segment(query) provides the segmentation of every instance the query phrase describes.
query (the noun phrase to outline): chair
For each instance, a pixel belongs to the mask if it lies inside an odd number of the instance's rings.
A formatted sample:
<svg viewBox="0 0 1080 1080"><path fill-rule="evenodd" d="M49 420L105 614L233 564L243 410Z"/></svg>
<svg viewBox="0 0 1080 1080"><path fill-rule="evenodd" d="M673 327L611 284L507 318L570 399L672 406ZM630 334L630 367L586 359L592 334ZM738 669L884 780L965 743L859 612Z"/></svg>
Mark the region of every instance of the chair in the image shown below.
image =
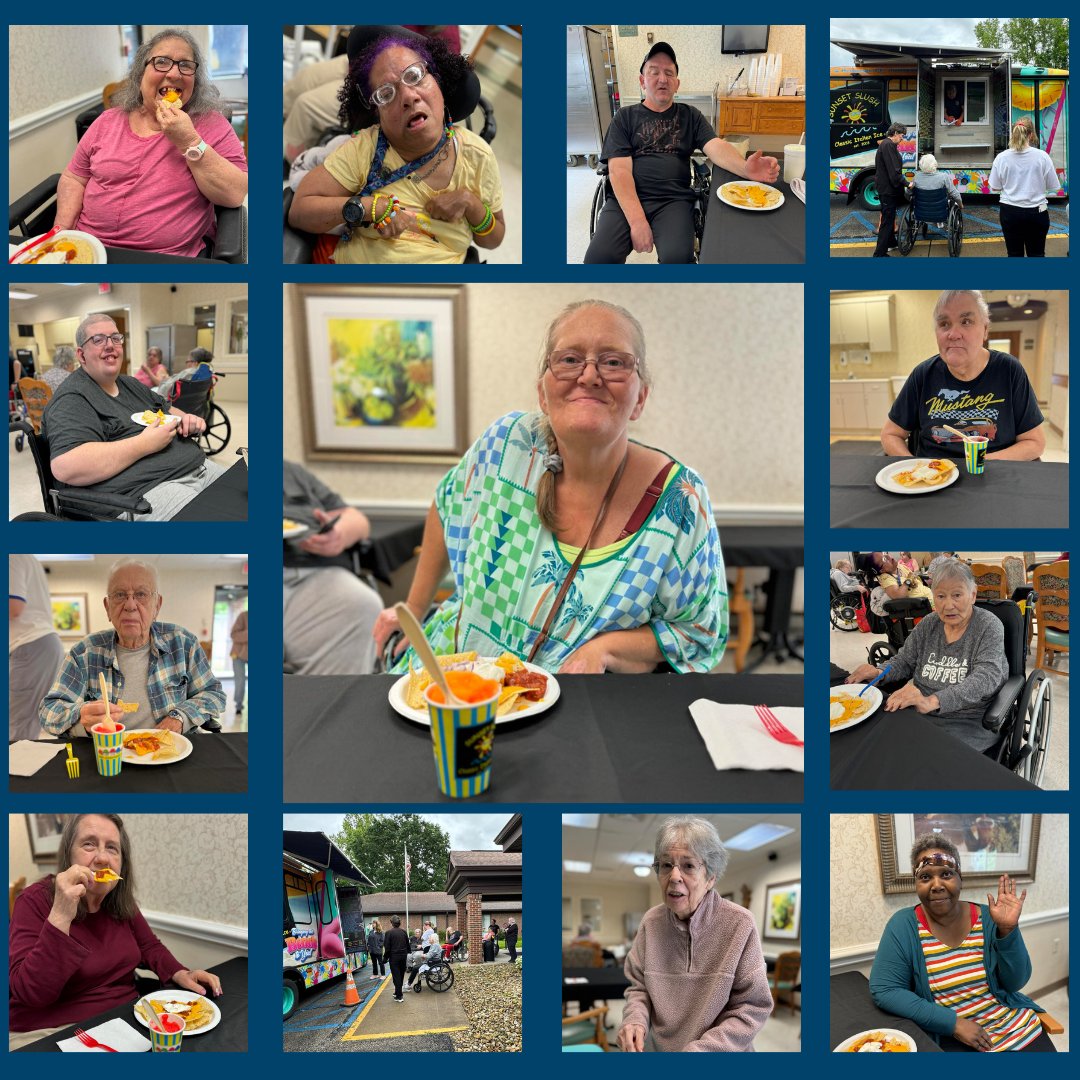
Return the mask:
<svg viewBox="0 0 1080 1080"><path fill-rule="evenodd" d="M598 942L575 942L562 946L562 968L591 967L599 968L603 966L602 948Z"/></svg>
<svg viewBox="0 0 1080 1080"><path fill-rule="evenodd" d="M19 394L26 407L27 418L36 433L40 434L41 426L41 416L52 395L52 389L50 385L42 380L26 377L18 381Z"/></svg>
<svg viewBox="0 0 1080 1080"><path fill-rule="evenodd" d="M1068 618L1069 598L1069 561L1064 561L1036 567L1033 573L1036 615L1038 624L1035 658L1036 666L1042 670L1066 677L1069 673L1053 666L1054 653L1069 653L1069 622Z"/></svg>
<svg viewBox="0 0 1080 1080"><path fill-rule="evenodd" d="M225 377L224 373L214 373L211 378L196 380L181 380L174 384L174 395L168 404L183 411L193 413L206 421L206 431L197 437L197 442L208 456L216 455L227 447L231 434L231 424L225 411L213 401L213 392L217 379Z"/></svg>
<svg viewBox="0 0 1080 1080"><path fill-rule="evenodd" d="M26 876L19 876L9 887L9 918L13 910L14 903L26 886Z"/></svg>
<svg viewBox="0 0 1080 1080"><path fill-rule="evenodd" d="M774 971L767 976L774 1003L774 1011L779 1002L781 996L786 994L792 1015L796 1012L795 994L799 985L799 977L801 966L801 953L796 951L783 952L778 958Z"/></svg>
<svg viewBox="0 0 1080 1080"><path fill-rule="evenodd" d="M562 1018L562 1045L564 1049L574 1046L595 1045L606 1052L609 1046L604 1028L604 1019L608 1011L607 1006L599 1006L572 1016Z"/></svg>
<svg viewBox="0 0 1080 1080"><path fill-rule="evenodd" d="M992 564L972 563L970 568L977 586L977 598L982 600L997 599L1006 599L1009 595L1006 572L1002 566Z"/></svg>
<svg viewBox="0 0 1080 1080"><path fill-rule="evenodd" d="M857 592L843 593L834 580L830 576L830 625L839 631L850 632L859 630L856 612L862 602L862 594Z"/></svg>
<svg viewBox="0 0 1080 1080"><path fill-rule="evenodd" d="M1015 599L1015 593L1017 589L1028 583L1024 560L1015 555L1002 557L1002 566L1005 572L1007 595Z"/></svg>
<svg viewBox="0 0 1080 1080"><path fill-rule="evenodd" d="M929 193L914 188L911 200L905 207L901 215L897 235L898 250L905 257L913 249L920 226L923 237L927 237L929 228L933 227L938 234L944 233L947 239L949 257L959 257L963 239L963 211L959 203L949 198L944 188ZM929 258L932 241L932 237L926 251Z"/></svg>
<svg viewBox="0 0 1080 1080"><path fill-rule="evenodd" d="M733 644L736 674L742 672L754 638L755 623L753 609L745 583L745 568L737 568L735 583L729 588L729 613L737 618L736 631ZM733 643L730 636L729 644Z"/></svg>

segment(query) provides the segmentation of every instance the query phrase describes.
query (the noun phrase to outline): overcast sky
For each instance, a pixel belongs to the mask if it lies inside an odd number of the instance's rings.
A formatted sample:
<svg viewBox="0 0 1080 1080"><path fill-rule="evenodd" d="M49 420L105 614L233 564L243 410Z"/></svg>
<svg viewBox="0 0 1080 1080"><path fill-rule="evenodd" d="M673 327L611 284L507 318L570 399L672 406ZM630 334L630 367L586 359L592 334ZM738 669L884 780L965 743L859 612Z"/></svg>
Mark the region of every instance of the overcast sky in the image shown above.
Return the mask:
<svg viewBox="0 0 1080 1080"><path fill-rule="evenodd" d="M504 814L460 814L456 815L424 814L419 816L442 827L449 834L451 850L501 850L493 843L494 839L509 820L511 815ZM303 831L319 831L331 836L340 831L344 814L284 814L284 829Z"/></svg>
<svg viewBox="0 0 1080 1080"><path fill-rule="evenodd" d="M830 66L849 66L852 62L851 54L831 44L832 39L938 45L977 46L973 27L982 19L969 19L948 17L931 20L919 19L830 19Z"/></svg>

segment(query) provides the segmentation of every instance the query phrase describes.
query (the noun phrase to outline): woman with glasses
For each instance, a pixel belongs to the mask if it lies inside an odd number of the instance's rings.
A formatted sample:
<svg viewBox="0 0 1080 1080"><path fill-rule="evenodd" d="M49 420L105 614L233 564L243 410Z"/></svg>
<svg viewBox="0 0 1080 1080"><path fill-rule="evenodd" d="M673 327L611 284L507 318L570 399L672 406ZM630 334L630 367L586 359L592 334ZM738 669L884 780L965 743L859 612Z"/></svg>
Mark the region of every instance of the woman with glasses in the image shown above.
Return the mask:
<svg viewBox="0 0 1080 1080"><path fill-rule="evenodd" d="M754 1037L771 1013L773 1003L755 923L750 911L720 897L713 888L725 870L729 856L713 824L704 818L684 817L667 819L657 833L653 868L657 875L663 903L645 913L623 968L630 983L617 1040L622 1051L713 1052L752 1051Z"/></svg>
<svg viewBox="0 0 1080 1080"><path fill-rule="evenodd" d="M342 263L462 263L471 244L492 250L501 243L505 232L501 183L495 157L485 140L452 122L470 115L478 98L478 84L469 59L451 51L442 39L423 37L401 27L363 26L354 28L348 42L349 71L340 94L342 124L356 134L302 178L289 211L291 226L324 236L315 252L314 261Z"/></svg>
<svg viewBox="0 0 1080 1080"><path fill-rule="evenodd" d="M418 566L407 601L438 655L474 650L487 657L507 652L550 670L569 673L648 672L665 663L678 672L711 670L724 652L728 627L725 576L717 532L707 491L697 474L662 451L631 440L628 427L644 410L651 386L642 327L628 311L603 301L585 300L563 309L549 326L538 371L539 413L511 413L494 422L439 484L428 517ZM387 608L375 624L375 639L381 650L398 625L396 613ZM449 568L455 592L428 617L429 608ZM398 666L405 671L411 653Z"/></svg>
<svg viewBox="0 0 1080 1080"><path fill-rule="evenodd" d="M241 143L220 108L220 94L210 81L208 69L196 40L186 31L168 28L139 47L125 81L113 97L112 104L87 130L59 181L55 222L62 229L78 229L96 236L104 245L178 256L197 257L216 232L214 206L239 207L247 195L247 163Z"/></svg>

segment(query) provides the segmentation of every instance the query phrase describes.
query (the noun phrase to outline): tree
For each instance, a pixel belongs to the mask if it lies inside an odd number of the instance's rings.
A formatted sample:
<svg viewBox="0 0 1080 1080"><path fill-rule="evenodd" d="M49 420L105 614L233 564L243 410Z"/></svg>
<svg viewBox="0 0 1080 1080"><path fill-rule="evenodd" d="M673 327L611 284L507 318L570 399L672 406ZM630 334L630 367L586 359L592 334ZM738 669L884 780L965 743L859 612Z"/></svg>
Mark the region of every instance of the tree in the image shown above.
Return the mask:
<svg viewBox="0 0 1080 1080"><path fill-rule="evenodd" d="M404 847L407 846L411 867L409 891L445 891L450 845L449 835L441 827L414 814L377 815L373 814L347 814L343 821L342 831L331 838L353 863L375 882L379 892L404 891Z"/></svg>
<svg viewBox="0 0 1080 1080"><path fill-rule="evenodd" d="M1007 20L993 19L983 20L976 24L975 34L978 44L985 48L1006 49L1013 53L1015 59L1021 64L1064 69L1069 69L1069 20L1065 18L1052 18L1042 19L1020 18Z"/></svg>

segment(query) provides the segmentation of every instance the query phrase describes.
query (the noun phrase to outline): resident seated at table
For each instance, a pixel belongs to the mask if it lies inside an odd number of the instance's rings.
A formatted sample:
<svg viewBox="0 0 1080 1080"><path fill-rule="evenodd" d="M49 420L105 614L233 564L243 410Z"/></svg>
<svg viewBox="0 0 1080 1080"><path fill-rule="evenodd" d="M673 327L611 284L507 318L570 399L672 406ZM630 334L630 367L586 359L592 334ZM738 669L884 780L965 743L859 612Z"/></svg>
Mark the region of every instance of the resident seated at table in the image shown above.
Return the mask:
<svg viewBox="0 0 1080 1080"><path fill-rule="evenodd" d="M42 434L48 439L52 473L60 489L75 488L107 494L144 498L153 509L149 514L135 515L135 521L163 521L171 518L226 471L208 459L194 437L206 431L204 418L167 406L136 378L122 374L125 339L110 316L97 313L84 316L75 332L76 350L81 368L64 381L47 404L42 417ZM160 410L178 418L178 422L147 426L136 422L132 416Z"/></svg>
<svg viewBox="0 0 1080 1080"><path fill-rule="evenodd" d="M160 385L169 378L169 373L163 362L163 352L161 348L154 346L147 350L147 358L135 373L135 377L145 386L151 389Z"/></svg>
<svg viewBox="0 0 1080 1080"><path fill-rule="evenodd" d="M112 98L113 104L88 128L58 183L55 222L62 229L79 229L95 236L105 245L195 258L203 251L204 239L216 236L215 206L240 207L248 192L247 164L243 147L222 111L220 93L210 80L210 69L195 39L186 30L165 29L140 46L122 86Z"/></svg>
<svg viewBox="0 0 1080 1080"><path fill-rule="evenodd" d="M73 372L78 369L79 363L74 347L65 345L57 347L54 353L52 366L42 374L42 380L49 385L54 394L60 384Z"/></svg>
<svg viewBox="0 0 1080 1080"><path fill-rule="evenodd" d="M201 382L214 378L214 370L212 364L214 357L210 350L197 346L189 352L184 368L174 376L165 375L153 389L156 394L168 400L175 396L177 384L183 382Z"/></svg>
<svg viewBox="0 0 1080 1080"><path fill-rule="evenodd" d="M891 554L884 552L873 552L862 559L864 568L872 583L872 587L882 587L890 600L917 598L928 599L933 605L933 594L917 574L904 571L897 560Z"/></svg>
<svg viewBox="0 0 1080 1080"><path fill-rule="evenodd" d="M677 672L712 670L724 652L728 630L725 572L713 512L704 484L696 473L664 452L629 439L629 424L643 413L651 389L642 327L628 311L606 302L587 300L570 305L556 316L547 332L538 374L539 413L512 413L495 421L439 484L427 520L419 562L407 602L438 655L474 649L486 657L508 652L550 670L566 673L651 672L663 661ZM374 630L380 650L399 623L390 608L381 614ZM449 566L455 591L428 619L428 611ZM404 671L412 653L397 665Z"/></svg>
<svg viewBox="0 0 1080 1080"><path fill-rule="evenodd" d="M73 1024L85 1024L96 1016L137 1000L135 968L149 968L164 982L188 991L219 996L223 991L217 975L184 967L156 937L136 904L136 875L130 838L119 815L81 814L68 817L60 837L56 872L26 888L14 902L9 929L9 1051L36 1041ZM96 883L95 871L108 869L120 879Z"/></svg>
<svg viewBox="0 0 1080 1080"><path fill-rule="evenodd" d="M101 699L99 674L103 672L110 692L109 716L130 730L154 728L189 734L224 711L227 700L219 681L212 674L205 652L194 634L178 625L156 621L163 603L154 566L131 558L115 563L109 574L104 606L114 630L96 632L73 645L52 689L46 696L40 711L41 726L51 735L89 736L90 728L104 720L105 706ZM138 705L136 711L124 712L117 703L121 700Z"/></svg>
<svg viewBox="0 0 1080 1080"><path fill-rule="evenodd" d="M1009 354L986 348L990 330L990 310L979 290L952 290L941 293L933 311L938 353L918 365L908 376L890 410L881 432L881 442L887 456L912 457L907 438L915 432L915 456L964 459L964 436L988 438L986 459L1037 460L1045 448L1044 419L1027 375L1018 359ZM949 426L962 434L948 431Z"/></svg>
<svg viewBox="0 0 1080 1080"><path fill-rule="evenodd" d="M884 706L887 712L911 707L930 718L938 727L980 751L989 750L998 736L981 725L987 708L1008 677L1008 666L1004 651L1004 629L999 619L989 611L975 607L977 587L969 566L957 560L947 560L935 569L932 580L935 611L916 625L897 655L888 662L888 683L911 679L907 684L889 695ZM863 663L848 676L847 683L867 683L878 676L882 669Z"/></svg>
<svg viewBox="0 0 1080 1080"><path fill-rule="evenodd" d="M1027 891L1017 896L1014 883L1007 873L999 877L996 897L987 894L987 905L961 900L962 876L960 855L953 843L938 834L927 834L916 839L910 855L919 905L895 912L887 923L873 963L869 986L876 1005L887 1013L909 1019L918 1025L946 1051L1056 1051L1037 1015L1044 1010L1019 991L1031 979L1032 965L1018 926Z"/></svg>
<svg viewBox="0 0 1080 1080"><path fill-rule="evenodd" d="M837 587L841 593L848 593L859 592L864 594L868 592L867 588L854 576L854 567L850 560L842 559L837 561L830 573L831 580Z"/></svg>
<svg viewBox="0 0 1080 1080"><path fill-rule="evenodd" d="M624 966L629 985L617 1042L623 1051L752 1051L754 1037L771 1014L773 1002L754 918L749 911L720 897L713 887L725 871L729 855L712 823L703 818L683 817L667 819L656 835L654 865L664 903L645 913Z"/></svg>

